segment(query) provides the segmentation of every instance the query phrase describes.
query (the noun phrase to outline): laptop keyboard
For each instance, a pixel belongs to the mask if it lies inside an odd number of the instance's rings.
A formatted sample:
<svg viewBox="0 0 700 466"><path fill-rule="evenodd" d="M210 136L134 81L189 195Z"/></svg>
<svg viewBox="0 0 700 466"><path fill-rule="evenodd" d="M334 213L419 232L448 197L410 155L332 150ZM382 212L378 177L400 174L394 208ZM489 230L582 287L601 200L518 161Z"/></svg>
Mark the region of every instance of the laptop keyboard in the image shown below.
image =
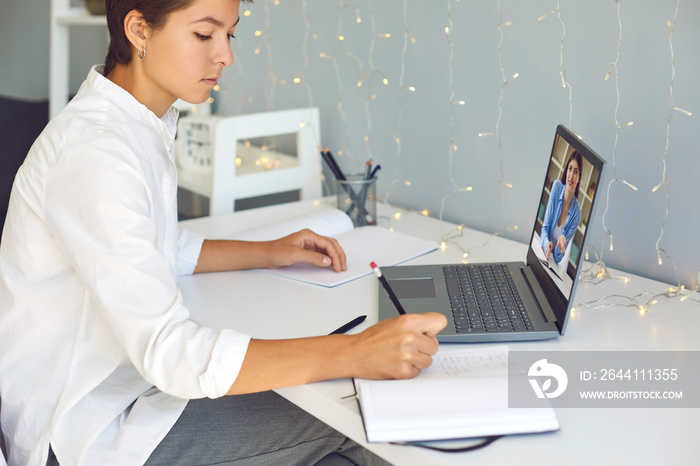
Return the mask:
<svg viewBox="0 0 700 466"><path fill-rule="evenodd" d="M519 332L532 331L533 327L516 289L511 276L505 264L476 264L472 265L443 266L443 269L457 333L511 332L515 331Z"/></svg>

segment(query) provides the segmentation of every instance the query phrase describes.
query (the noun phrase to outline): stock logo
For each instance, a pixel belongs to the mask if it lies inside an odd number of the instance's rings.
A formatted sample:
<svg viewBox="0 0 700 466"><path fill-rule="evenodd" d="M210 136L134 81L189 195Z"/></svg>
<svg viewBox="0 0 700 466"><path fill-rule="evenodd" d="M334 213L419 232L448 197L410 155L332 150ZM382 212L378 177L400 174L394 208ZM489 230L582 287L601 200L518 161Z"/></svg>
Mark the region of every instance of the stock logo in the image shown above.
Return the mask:
<svg viewBox="0 0 700 466"><path fill-rule="evenodd" d="M552 363L548 363L546 359L541 359L532 364L528 372L529 382L538 398L555 398L559 396L565 391L568 384L568 378L566 372L558 365ZM552 391L552 380L556 380L556 387ZM542 379L542 385L538 382Z"/></svg>

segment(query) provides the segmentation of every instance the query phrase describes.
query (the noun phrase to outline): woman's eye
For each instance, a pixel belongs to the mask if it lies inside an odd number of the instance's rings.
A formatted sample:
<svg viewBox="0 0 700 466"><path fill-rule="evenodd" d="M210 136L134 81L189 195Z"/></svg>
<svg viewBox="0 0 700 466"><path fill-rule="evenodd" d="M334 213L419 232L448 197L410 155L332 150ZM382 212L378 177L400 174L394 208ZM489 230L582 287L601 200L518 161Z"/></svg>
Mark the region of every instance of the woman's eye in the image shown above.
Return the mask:
<svg viewBox="0 0 700 466"><path fill-rule="evenodd" d="M227 36L229 40L234 39L235 39L235 35L231 34L227 34Z"/></svg>
<svg viewBox="0 0 700 466"><path fill-rule="evenodd" d="M212 36L210 35L204 35L197 33L195 33L195 36L199 39L203 41L211 39Z"/></svg>

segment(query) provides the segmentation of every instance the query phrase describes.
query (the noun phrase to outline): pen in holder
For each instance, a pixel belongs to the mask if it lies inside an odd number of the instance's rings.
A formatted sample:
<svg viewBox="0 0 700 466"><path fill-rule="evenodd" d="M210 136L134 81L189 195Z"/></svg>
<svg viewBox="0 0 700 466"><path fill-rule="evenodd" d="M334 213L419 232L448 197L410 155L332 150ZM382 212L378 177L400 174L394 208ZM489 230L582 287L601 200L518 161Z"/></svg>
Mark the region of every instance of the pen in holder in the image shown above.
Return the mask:
<svg viewBox="0 0 700 466"><path fill-rule="evenodd" d="M345 180L337 179L337 208L347 213L356 227L376 224L376 177L366 178L366 175L347 175Z"/></svg>

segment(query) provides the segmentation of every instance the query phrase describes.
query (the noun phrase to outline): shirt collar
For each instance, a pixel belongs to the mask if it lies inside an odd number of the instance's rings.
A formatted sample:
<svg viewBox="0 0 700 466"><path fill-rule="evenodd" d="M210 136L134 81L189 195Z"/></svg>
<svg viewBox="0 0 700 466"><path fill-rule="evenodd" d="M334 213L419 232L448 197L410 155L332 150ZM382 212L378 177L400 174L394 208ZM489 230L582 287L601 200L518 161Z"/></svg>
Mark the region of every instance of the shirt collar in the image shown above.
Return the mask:
<svg viewBox="0 0 700 466"><path fill-rule="evenodd" d="M153 112L144 105L139 102L127 91L102 75L103 65L95 65L91 69L86 80L85 85L102 94L138 120L151 127L164 135L164 142L169 146L174 140L177 128L177 121L179 114L178 110L172 106L165 113L162 118L158 118Z"/></svg>

